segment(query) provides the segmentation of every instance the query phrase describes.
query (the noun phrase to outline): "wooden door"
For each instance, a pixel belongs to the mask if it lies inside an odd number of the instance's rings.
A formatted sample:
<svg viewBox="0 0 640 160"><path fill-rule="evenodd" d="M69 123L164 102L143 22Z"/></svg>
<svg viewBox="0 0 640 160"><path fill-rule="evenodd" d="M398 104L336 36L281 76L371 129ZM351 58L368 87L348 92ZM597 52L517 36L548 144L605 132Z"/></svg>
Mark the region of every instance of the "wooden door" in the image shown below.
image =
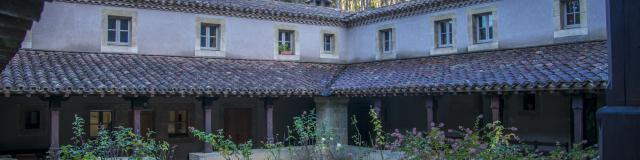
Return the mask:
<svg viewBox="0 0 640 160"><path fill-rule="evenodd" d="M236 143L244 143L250 139L251 133L251 108L224 108L224 131L226 135L231 137L232 140Z"/></svg>
<svg viewBox="0 0 640 160"><path fill-rule="evenodd" d="M142 110L140 114L140 132L142 136L147 136L145 135L149 132L147 131L155 131L154 128L154 116L153 111L149 110Z"/></svg>

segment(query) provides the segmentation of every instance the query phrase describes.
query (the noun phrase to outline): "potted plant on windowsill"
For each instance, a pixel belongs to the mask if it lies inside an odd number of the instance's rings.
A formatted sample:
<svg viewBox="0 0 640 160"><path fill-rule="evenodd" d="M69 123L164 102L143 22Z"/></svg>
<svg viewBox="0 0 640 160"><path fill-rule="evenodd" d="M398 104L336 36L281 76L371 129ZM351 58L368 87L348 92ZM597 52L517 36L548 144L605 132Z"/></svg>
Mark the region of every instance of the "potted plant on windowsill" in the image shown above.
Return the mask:
<svg viewBox="0 0 640 160"><path fill-rule="evenodd" d="M279 44L278 46L278 50L280 55L294 55L293 51L291 49L288 44Z"/></svg>

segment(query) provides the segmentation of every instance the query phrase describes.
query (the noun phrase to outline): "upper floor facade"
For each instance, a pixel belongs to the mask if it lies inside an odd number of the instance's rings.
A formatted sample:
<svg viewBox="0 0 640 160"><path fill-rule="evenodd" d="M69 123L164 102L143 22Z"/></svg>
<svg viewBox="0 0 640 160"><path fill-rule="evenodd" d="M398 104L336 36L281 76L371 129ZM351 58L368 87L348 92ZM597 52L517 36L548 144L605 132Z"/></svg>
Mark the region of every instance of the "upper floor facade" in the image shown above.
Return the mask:
<svg viewBox="0 0 640 160"><path fill-rule="evenodd" d="M234 2L212 1L208 3L185 1L134 1L100 0L83 1L77 0L55 0L45 4L41 20L35 23L23 43L23 48L46 50L183 56L194 56L239 59L274 60L331 63L349 63L466 53L480 51L583 41L606 39L605 0L468 0L433 2L420 0L356 13L327 8L268 1L237 1L236 12L215 12L229 9L224 7L211 7L218 3L234 7ZM249 16L238 12L250 12Z"/></svg>

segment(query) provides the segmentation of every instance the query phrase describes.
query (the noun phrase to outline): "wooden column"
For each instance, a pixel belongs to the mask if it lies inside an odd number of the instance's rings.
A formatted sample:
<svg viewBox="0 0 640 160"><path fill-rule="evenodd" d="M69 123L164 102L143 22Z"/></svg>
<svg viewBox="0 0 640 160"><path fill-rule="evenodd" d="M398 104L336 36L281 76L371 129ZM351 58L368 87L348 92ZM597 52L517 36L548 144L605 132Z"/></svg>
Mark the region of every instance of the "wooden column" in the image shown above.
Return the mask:
<svg viewBox="0 0 640 160"><path fill-rule="evenodd" d="M48 101L50 116L50 145L49 149L52 159L56 159L55 160L59 159L59 152L60 148L59 139L59 135L60 123L59 125L60 119L60 110L62 106L60 102L68 100L68 96L67 98L60 96L50 96L52 97L40 98L43 100Z"/></svg>
<svg viewBox="0 0 640 160"><path fill-rule="evenodd" d="M148 108L148 102L147 104L148 98L149 97L127 97L125 99L130 101L133 115L133 127L134 131L136 134L140 134L141 133L140 114L143 109Z"/></svg>
<svg viewBox="0 0 640 160"><path fill-rule="evenodd" d="M212 133L212 115L213 102L218 99L216 98L218 97L198 97L197 100L201 101L201 106L203 110L203 127L204 132L208 133ZM211 144L203 143L203 152L206 153L213 152Z"/></svg>
<svg viewBox="0 0 640 160"><path fill-rule="evenodd" d="M273 114L274 100L276 99L270 98L265 98L263 99L266 116L266 131L267 141L270 142L274 142L273 124Z"/></svg>
<svg viewBox="0 0 640 160"><path fill-rule="evenodd" d="M434 100L433 96L427 96L426 99L425 106L427 110L427 130L430 131L432 127L433 125L434 127L434 114L433 110L434 104Z"/></svg>
<svg viewBox="0 0 640 160"><path fill-rule="evenodd" d="M573 111L573 135L574 145L575 143L579 143L583 140L583 97L580 95L573 95L572 98L571 103L571 107Z"/></svg>
<svg viewBox="0 0 640 160"><path fill-rule="evenodd" d="M502 120L501 119L500 112L500 108L502 107L500 103L500 95L492 95L491 98L490 106L492 113L492 120L493 122Z"/></svg>

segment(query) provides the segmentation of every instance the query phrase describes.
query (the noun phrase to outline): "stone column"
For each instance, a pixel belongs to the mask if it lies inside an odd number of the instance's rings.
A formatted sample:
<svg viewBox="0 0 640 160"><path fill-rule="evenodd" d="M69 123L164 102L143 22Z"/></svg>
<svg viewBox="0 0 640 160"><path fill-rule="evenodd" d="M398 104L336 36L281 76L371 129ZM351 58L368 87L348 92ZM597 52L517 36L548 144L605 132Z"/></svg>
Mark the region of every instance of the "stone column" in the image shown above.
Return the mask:
<svg viewBox="0 0 640 160"><path fill-rule="evenodd" d="M502 107L500 103L500 95L492 95L491 98L490 102L490 106L492 113L492 120L493 122L502 120L501 119L500 116L500 108Z"/></svg>
<svg viewBox="0 0 640 160"><path fill-rule="evenodd" d="M382 122L384 122L383 109L382 102L382 98L378 97L377 96L374 100L374 106L373 108L377 115L379 120Z"/></svg>
<svg viewBox="0 0 640 160"><path fill-rule="evenodd" d="M273 114L274 100L276 99L270 98L264 98L263 101L266 114L266 130L267 140L268 142L272 142L274 141L273 126Z"/></svg>
<svg viewBox="0 0 640 160"><path fill-rule="evenodd" d="M576 143L580 143L583 139L583 97L580 95L573 95L572 98L571 103L571 107L573 111L573 136L574 144Z"/></svg>
<svg viewBox="0 0 640 160"><path fill-rule="evenodd" d="M50 97L42 98L42 100L48 101L49 110L50 114L50 145L49 149L52 159L56 159L55 160L59 159L59 152L60 148L59 139L59 134L60 110L62 106L60 102L65 101L69 98L67 98L60 96L52 96Z"/></svg>
<svg viewBox="0 0 640 160"><path fill-rule="evenodd" d="M147 104L148 98L149 97L127 97L129 98L125 98L125 99L130 101L133 115L133 127L134 131L136 134L140 134L141 132L140 118L140 114L143 109L148 107L148 102Z"/></svg>
<svg viewBox="0 0 640 160"><path fill-rule="evenodd" d="M348 144L348 115L347 111L349 98L341 97L315 97L317 117L318 124L333 130L336 137L335 138L339 140L338 142L342 144Z"/></svg>
<svg viewBox="0 0 640 160"><path fill-rule="evenodd" d="M197 100L201 101L201 106L203 110L203 128L204 132L208 133L212 133L212 117L211 115L214 101L217 100L217 97L198 97ZM206 144L208 143L203 142L203 152L206 153L213 152L211 144Z"/></svg>
<svg viewBox="0 0 640 160"><path fill-rule="evenodd" d="M427 96L425 101L425 106L427 110L427 130L430 131L433 125L434 121L434 114L433 110L434 106L434 100L433 96Z"/></svg>

